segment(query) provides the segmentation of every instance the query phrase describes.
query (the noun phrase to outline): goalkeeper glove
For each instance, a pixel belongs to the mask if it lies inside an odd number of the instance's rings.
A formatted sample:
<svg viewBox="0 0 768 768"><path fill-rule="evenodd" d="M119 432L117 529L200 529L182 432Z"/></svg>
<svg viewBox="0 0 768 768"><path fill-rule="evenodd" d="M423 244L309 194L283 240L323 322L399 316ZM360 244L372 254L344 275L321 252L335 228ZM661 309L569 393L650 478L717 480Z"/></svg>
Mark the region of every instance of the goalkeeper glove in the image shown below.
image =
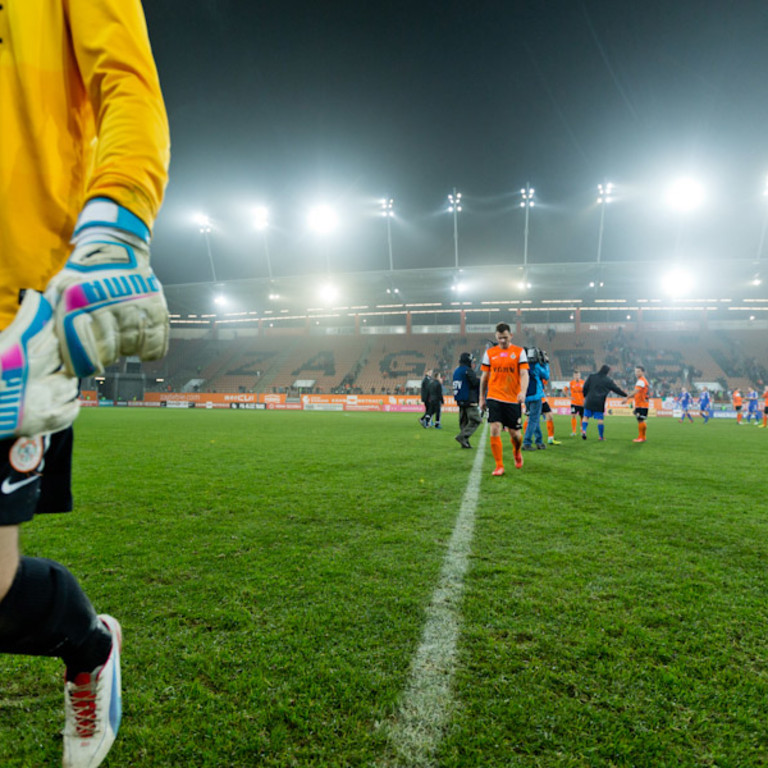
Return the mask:
<svg viewBox="0 0 768 768"><path fill-rule="evenodd" d="M79 411L77 382L63 371L58 340L54 331L52 307L40 293L29 290L26 294L19 310L11 325L0 334L0 439L59 431L71 425Z"/></svg>
<svg viewBox="0 0 768 768"><path fill-rule="evenodd" d="M122 355L136 355L145 360L159 359L167 352L169 333L168 310L161 286L149 265L149 231L146 225L131 212L108 199L98 198L89 201L80 215L72 239L74 248L64 268L52 278L46 290L46 296L55 308L55 323L65 368L78 378L101 372Z"/></svg>

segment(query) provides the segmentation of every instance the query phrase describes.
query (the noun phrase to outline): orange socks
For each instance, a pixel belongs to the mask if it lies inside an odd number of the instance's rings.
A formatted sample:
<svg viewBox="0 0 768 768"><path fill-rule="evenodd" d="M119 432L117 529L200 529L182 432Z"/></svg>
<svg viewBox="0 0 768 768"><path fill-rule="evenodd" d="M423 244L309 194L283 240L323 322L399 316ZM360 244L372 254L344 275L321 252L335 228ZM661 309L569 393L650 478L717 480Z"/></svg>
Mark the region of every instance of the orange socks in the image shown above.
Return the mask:
<svg viewBox="0 0 768 768"><path fill-rule="evenodd" d="M644 422L640 422L638 423L639 433L639 437L642 439L646 439L646 434L647 424Z"/></svg>
<svg viewBox="0 0 768 768"><path fill-rule="evenodd" d="M547 424L547 429L548 437L550 438L554 438L554 436L555 430L553 421L549 420L545 423Z"/></svg>
<svg viewBox="0 0 768 768"><path fill-rule="evenodd" d="M574 434L578 432L578 417L576 416L572 416L571 420L572 432Z"/></svg>
<svg viewBox="0 0 768 768"><path fill-rule="evenodd" d="M491 449L497 468L503 466L503 445L501 436L491 436L490 441Z"/></svg>

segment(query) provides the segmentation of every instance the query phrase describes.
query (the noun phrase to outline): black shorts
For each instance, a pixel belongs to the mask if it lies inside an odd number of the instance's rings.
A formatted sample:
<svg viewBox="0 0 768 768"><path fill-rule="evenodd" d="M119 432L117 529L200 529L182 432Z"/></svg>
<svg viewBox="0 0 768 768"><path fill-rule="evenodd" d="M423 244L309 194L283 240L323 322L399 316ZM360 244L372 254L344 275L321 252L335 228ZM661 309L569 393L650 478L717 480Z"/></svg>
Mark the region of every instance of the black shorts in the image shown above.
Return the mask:
<svg viewBox="0 0 768 768"><path fill-rule="evenodd" d="M501 423L503 427L518 431L522 429L522 421L521 417L522 411L520 403L507 403L498 401L491 399L487 399L488 411L488 419L489 423Z"/></svg>
<svg viewBox="0 0 768 768"><path fill-rule="evenodd" d="M542 409L541 414L545 414L553 412L547 400L542 403Z"/></svg>
<svg viewBox="0 0 768 768"><path fill-rule="evenodd" d="M583 417L584 413L584 405L577 405L571 404L571 408L570 411L571 415L577 415Z"/></svg>
<svg viewBox="0 0 768 768"><path fill-rule="evenodd" d="M737 413L741 411L742 410L742 406L740 405L736 405L738 406L734 406L735 410Z"/></svg>
<svg viewBox="0 0 768 768"><path fill-rule="evenodd" d="M763 413L766 415L768 415L768 407L767 405L764 409Z"/></svg>
<svg viewBox="0 0 768 768"><path fill-rule="evenodd" d="M0 526L16 525L31 520L35 514L72 511L71 480L71 465L73 441L73 430L69 428L60 432L42 437L11 439L0 441Z"/></svg>
<svg viewBox="0 0 768 768"><path fill-rule="evenodd" d="M648 408L635 408L633 412L638 422L647 420L648 415Z"/></svg>

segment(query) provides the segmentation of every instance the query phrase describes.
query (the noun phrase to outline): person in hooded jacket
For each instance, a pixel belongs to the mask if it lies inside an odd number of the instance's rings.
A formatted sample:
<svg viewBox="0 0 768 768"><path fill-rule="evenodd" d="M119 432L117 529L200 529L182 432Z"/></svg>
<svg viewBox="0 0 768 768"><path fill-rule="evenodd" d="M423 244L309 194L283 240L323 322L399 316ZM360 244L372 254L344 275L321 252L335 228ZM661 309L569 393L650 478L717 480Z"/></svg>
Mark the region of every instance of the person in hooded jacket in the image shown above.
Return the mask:
<svg viewBox="0 0 768 768"><path fill-rule="evenodd" d="M604 420L605 402L608 394L612 392L626 399L627 393L619 387L609 376L610 366L604 364L597 373L590 374L585 381L583 389L584 399L584 412L581 433L582 440L587 440L587 431L589 419L593 418L597 421L599 440L604 440Z"/></svg>

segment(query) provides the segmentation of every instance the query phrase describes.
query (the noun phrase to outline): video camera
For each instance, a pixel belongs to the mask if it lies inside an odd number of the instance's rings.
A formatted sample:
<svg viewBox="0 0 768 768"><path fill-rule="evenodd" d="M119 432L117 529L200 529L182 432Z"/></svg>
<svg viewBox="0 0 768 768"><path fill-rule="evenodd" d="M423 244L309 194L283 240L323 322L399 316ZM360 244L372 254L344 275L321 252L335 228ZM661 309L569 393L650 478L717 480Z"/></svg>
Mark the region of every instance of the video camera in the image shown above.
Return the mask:
<svg viewBox="0 0 768 768"><path fill-rule="evenodd" d="M534 347L526 348L526 354L529 364L538 363L543 365L545 364L549 364L549 357L547 351Z"/></svg>

